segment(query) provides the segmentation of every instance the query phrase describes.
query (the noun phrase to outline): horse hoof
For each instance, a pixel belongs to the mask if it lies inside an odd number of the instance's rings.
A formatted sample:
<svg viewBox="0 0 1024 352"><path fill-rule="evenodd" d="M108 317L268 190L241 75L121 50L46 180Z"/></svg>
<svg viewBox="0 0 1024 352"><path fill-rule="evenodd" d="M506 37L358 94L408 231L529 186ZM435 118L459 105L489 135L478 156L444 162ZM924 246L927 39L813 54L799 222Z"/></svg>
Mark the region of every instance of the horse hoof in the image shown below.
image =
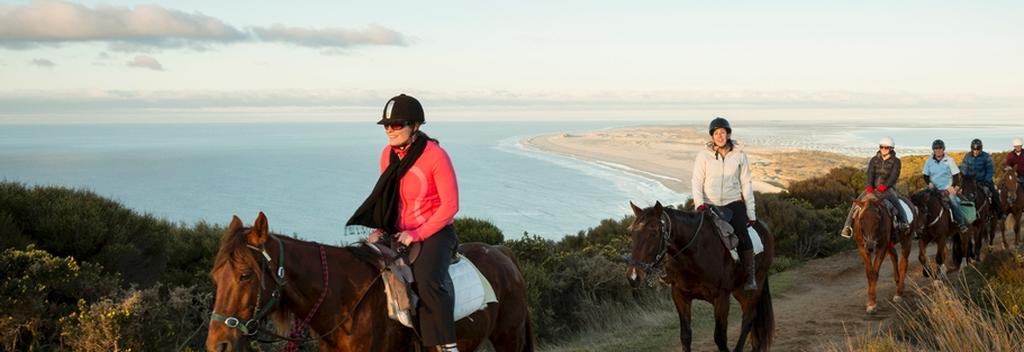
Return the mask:
<svg viewBox="0 0 1024 352"><path fill-rule="evenodd" d="M897 295L893 297L893 302L898 303L902 301L902 297L898 295Z"/></svg>
<svg viewBox="0 0 1024 352"><path fill-rule="evenodd" d="M873 314L876 312L877 306L873 305L868 305L866 309L867 314Z"/></svg>

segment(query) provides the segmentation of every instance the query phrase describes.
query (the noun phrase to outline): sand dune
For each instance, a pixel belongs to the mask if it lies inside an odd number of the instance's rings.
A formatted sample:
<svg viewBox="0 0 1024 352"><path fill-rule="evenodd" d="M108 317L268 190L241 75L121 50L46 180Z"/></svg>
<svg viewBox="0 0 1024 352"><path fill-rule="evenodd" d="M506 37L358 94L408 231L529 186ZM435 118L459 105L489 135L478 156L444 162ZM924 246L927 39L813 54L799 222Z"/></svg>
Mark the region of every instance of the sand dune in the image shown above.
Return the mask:
<svg viewBox="0 0 1024 352"><path fill-rule="evenodd" d="M671 126L645 126L610 129L577 134L554 134L528 138L522 141L523 145L544 151L576 157L580 159L610 163L656 175L651 178L657 179L672 190L689 193L693 164L697 151L701 150L709 139L706 132L689 127ZM833 153L766 146L745 145L744 149L752 163L755 190L763 192L780 192L792 182L820 175L835 167L850 166L863 167L867 158L857 158ZM742 143L742 135L733 137Z"/></svg>

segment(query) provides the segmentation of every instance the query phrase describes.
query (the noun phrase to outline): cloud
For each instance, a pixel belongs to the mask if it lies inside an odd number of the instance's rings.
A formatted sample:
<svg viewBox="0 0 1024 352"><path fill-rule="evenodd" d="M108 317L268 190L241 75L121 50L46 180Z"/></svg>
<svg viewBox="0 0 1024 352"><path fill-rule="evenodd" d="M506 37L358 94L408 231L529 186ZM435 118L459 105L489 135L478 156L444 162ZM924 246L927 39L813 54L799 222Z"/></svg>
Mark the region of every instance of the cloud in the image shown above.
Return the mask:
<svg viewBox="0 0 1024 352"><path fill-rule="evenodd" d="M164 71L163 66L154 58L150 56L146 55L136 55L132 61L125 62L128 67L144 68L159 71Z"/></svg>
<svg viewBox="0 0 1024 352"><path fill-rule="evenodd" d="M159 49L182 48L205 50L213 46L244 42L265 42L284 43L315 48L346 48L371 45L407 45L409 41L404 34L381 26L370 26L363 29L326 28L322 29L294 27L277 24L267 27L254 27L240 29L214 17L197 12L189 13L154 5L138 5L134 7L97 5L93 8L61 0L37 0L25 5L0 5L0 47L11 49L29 49L43 45L56 46L67 43L94 42L107 43L113 52L149 53Z"/></svg>
<svg viewBox="0 0 1024 352"><path fill-rule="evenodd" d="M34 58L30 63L33 65L40 67L49 68L56 66L56 65L53 61L43 58Z"/></svg>
<svg viewBox="0 0 1024 352"><path fill-rule="evenodd" d="M268 27L254 27L250 29L261 41L288 43L296 45L317 48L344 48L359 45L396 45L403 46L408 44L408 39L402 33L380 26L372 26L359 30L353 30L337 28L316 29L296 27L289 27L279 24Z"/></svg>

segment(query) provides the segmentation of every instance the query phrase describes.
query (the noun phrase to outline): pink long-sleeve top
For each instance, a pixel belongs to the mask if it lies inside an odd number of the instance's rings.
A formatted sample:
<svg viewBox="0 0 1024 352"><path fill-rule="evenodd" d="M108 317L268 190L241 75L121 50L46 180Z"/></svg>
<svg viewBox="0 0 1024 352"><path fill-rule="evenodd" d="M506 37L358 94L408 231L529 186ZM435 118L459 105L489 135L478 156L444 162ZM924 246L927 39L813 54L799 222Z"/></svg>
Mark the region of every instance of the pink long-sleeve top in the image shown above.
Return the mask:
<svg viewBox="0 0 1024 352"><path fill-rule="evenodd" d="M422 241L433 235L452 222L459 208L458 186L451 160L445 151L435 141L428 141L423 153L417 161L400 180L399 209L398 229L409 233L415 241ZM394 149L399 158L405 158L407 150L393 148L389 145L384 148L380 161L381 173L387 168L390 162L390 152Z"/></svg>

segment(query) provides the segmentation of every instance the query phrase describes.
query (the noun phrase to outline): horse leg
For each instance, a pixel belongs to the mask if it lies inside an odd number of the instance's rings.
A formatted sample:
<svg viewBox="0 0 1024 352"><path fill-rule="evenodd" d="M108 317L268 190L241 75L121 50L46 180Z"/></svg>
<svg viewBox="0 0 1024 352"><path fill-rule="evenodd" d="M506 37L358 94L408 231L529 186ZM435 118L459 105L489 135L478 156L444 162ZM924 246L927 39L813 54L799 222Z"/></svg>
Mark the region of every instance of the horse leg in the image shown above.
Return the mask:
<svg viewBox="0 0 1024 352"><path fill-rule="evenodd" d="M864 264L867 281L867 303L866 305L868 313L873 313L876 306L876 292L875 288L877 279L877 271L871 257L862 245L859 251L861 255ZM884 258L884 253L880 256Z"/></svg>
<svg viewBox="0 0 1024 352"><path fill-rule="evenodd" d="M897 302L901 299L901 292L900 288L902 285L902 277L900 274L900 266L902 263L897 255L895 247L895 242L892 242L888 249L887 253L891 259L893 265L893 269L894 281L896 285L897 290L895 296L894 294L893 300Z"/></svg>
<svg viewBox="0 0 1024 352"><path fill-rule="evenodd" d="M919 262L922 266L922 272L924 277L930 277L932 272L930 265L927 259L926 250L928 243L924 235L919 237L919 254L918 256Z"/></svg>
<svg viewBox="0 0 1024 352"><path fill-rule="evenodd" d="M691 311L692 297L687 296L682 293L678 289L674 289L672 294L679 318L680 328L680 339L683 351L687 352L691 351L692 334L691 325Z"/></svg>
<svg viewBox="0 0 1024 352"><path fill-rule="evenodd" d="M742 317L740 334L734 349L735 352L741 352L745 346L748 335L752 330L754 318L757 313L756 306L755 306L758 302L761 294L768 294L760 291L758 295L748 294L744 293L736 296L742 311ZM755 351L762 350L766 347L758 345L764 342L762 341L755 341L756 346L752 346Z"/></svg>
<svg viewBox="0 0 1024 352"><path fill-rule="evenodd" d="M901 259L898 270L897 291L893 301L897 302L901 301L904 290L909 263L909 257L911 250L911 246L912 242L909 235L903 238L901 242L900 255Z"/></svg>
<svg viewBox="0 0 1024 352"><path fill-rule="evenodd" d="M715 324L714 335L714 340L717 346L720 351L728 351L727 338L728 318L730 307L730 301L728 292L724 292L717 297L716 297L713 303Z"/></svg>

